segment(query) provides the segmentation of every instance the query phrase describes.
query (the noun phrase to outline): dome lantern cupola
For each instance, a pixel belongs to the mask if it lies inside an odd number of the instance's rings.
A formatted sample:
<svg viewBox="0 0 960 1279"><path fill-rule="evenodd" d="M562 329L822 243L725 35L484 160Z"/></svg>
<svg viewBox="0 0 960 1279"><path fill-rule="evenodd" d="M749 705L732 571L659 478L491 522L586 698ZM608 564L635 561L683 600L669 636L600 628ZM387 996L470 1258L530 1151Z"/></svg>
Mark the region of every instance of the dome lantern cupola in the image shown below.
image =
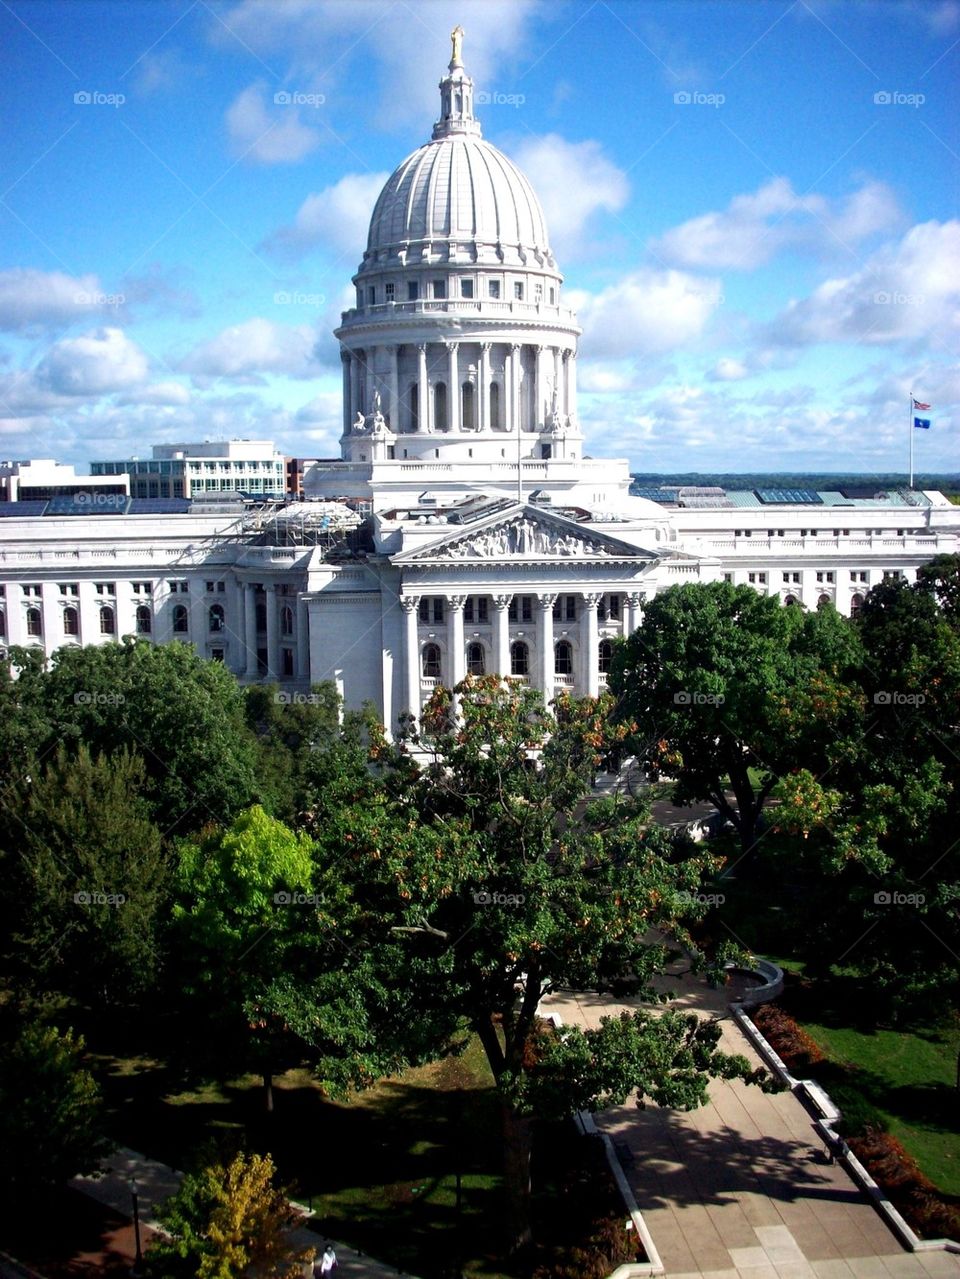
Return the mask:
<svg viewBox="0 0 960 1279"><path fill-rule="evenodd" d="M473 81L464 71L462 60L463 29L458 25L451 34L452 56L448 68L448 75L440 82L441 102L440 119L434 124L432 136L435 140L455 134L472 134L479 137L481 133L480 123L473 116Z"/></svg>

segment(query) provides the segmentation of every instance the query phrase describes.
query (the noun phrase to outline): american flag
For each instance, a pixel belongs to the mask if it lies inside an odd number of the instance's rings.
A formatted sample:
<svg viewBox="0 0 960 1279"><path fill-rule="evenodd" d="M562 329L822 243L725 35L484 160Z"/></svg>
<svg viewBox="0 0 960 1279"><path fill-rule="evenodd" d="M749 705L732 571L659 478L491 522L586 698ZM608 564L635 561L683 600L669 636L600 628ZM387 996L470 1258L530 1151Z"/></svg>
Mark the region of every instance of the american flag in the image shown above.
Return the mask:
<svg viewBox="0 0 960 1279"><path fill-rule="evenodd" d="M925 403L918 402L914 397L913 402L913 408L916 410L929 410L932 405Z"/></svg>

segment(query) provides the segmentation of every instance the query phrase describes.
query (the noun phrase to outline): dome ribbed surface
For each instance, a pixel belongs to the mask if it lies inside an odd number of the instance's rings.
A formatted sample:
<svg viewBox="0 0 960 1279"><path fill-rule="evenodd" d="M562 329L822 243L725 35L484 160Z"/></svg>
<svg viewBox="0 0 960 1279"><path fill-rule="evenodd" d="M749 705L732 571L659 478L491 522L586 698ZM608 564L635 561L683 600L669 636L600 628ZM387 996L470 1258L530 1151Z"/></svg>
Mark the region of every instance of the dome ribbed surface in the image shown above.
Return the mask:
<svg viewBox="0 0 960 1279"><path fill-rule="evenodd" d="M417 244L449 240L463 245L474 241L479 248L500 245L512 257L519 248L552 263L544 215L528 179L504 154L478 136L457 134L430 141L416 150L400 164L381 191L370 221L367 255L393 252Z"/></svg>

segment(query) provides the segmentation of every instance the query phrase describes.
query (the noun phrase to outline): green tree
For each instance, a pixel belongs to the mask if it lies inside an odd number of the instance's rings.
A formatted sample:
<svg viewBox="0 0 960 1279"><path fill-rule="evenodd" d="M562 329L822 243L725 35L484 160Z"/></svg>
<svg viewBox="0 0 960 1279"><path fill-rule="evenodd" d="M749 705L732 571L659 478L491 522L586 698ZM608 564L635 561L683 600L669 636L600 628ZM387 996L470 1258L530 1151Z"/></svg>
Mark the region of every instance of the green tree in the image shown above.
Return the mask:
<svg viewBox="0 0 960 1279"><path fill-rule="evenodd" d="M685 922L699 915L695 891L715 865L705 854L674 861L671 842L647 828L645 814L630 801L587 803L593 773L610 743L607 702L556 700L556 719L547 714L536 691L489 677L458 685L455 706L448 690L438 690L396 748L381 742L374 750L389 803L363 795L355 807L341 809L340 825L321 843L332 859L339 848L341 872L364 907L368 954L407 991L407 1021L416 1051L442 1052L456 1023L470 1025L484 1046L502 1101L505 1171L511 1209L507 1231L516 1246L528 1237L530 1113L570 1114L580 1107L598 1108L625 1099L633 1087L657 1101L689 1107L702 1103L708 1074L751 1075L746 1061L719 1053L713 1032L696 1022L641 1013L585 1034L573 1028L552 1037L540 1021L539 1004L550 992L565 988L652 994L650 978L663 967L667 948L644 940L658 926L679 940L688 939Z"/></svg>
<svg viewBox="0 0 960 1279"><path fill-rule="evenodd" d="M147 1253L147 1273L159 1279L239 1279L254 1274L300 1279L302 1261L311 1259L311 1251L296 1247L290 1240L290 1232L299 1219L283 1191L275 1185L275 1169L270 1155L238 1153L228 1164L216 1163L184 1178L178 1191L160 1209L158 1215L171 1237L157 1239Z"/></svg>
<svg viewBox="0 0 960 1279"><path fill-rule="evenodd" d="M223 664L202 660L191 646L176 643L158 646L128 638L119 644L58 649L50 671L34 673L18 695L18 705L47 730L32 746L37 759L59 743L72 750L84 743L93 754L110 753L122 747L141 755L146 769L144 791L165 831L188 832L213 822L224 822L257 797L254 743L245 723L242 690ZM26 772L23 759L15 762L15 776Z"/></svg>
<svg viewBox="0 0 960 1279"><path fill-rule="evenodd" d="M206 1031L206 1043L225 1070L254 1069L263 1076L266 1109L273 1110L273 1075L302 1061L317 1066L331 1083L367 1082L390 1070L398 1061L376 1046L368 1030L367 1010L355 974L361 961L347 940L353 908L342 880L318 859L313 842L255 807L240 815L227 831L214 831L196 843L180 846L174 921L180 981Z"/></svg>
<svg viewBox="0 0 960 1279"><path fill-rule="evenodd" d="M744 852L754 846L764 805L779 778L800 765L822 774L840 758L853 757L862 724L863 693L850 674L859 672L859 645L856 631L831 608L808 613L797 607L783 608L777 598L762 596L748 586L697 583L671 588L649 601L641 627L617 648L610 682L620 720L631 723L635 749L644 763L675 778L673 798L678 805L708 800L736 826Z"/></svg>
<svg viewBox="0 0 960 1279"><path fill-rule="evenodd" d="M0 1147L4 1151L0 1166L0 1204L8 1217L7 1229L16 1228L18 1214L35 1210L37 1199L72 1176L93 1171L107 1148L102 1129L103 1113L99 1091L91 1074L82 1064L84 1041L70 1030L62 1031L53 1026L32 1024L22 1029L0 1054Z"/></svg>
<svg viewBox="0 0 960 1279"><path fill-rule="evenodd" d="M143 759L123 749L111 756L95 756L82 744L73 755L61 745L52 760L13 786L6 796L9 836L3 859L8 889L8 961L22 987L68 993L88 1001L96 997L115 1004L142 996L155 983L160 957L160 926L167 884L169 857L141 796L145 774Z"/></svg>

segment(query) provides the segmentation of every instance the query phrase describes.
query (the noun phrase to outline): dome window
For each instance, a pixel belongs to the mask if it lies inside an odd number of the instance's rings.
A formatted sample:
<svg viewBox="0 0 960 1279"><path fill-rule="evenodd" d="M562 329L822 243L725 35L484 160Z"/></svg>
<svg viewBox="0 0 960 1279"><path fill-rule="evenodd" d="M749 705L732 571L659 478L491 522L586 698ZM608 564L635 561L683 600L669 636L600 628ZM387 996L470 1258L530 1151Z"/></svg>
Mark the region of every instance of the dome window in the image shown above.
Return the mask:
<svg viewBox="0 0 960 1279"><path fill-rule="evenodd" d="M495 382L491 382L489 389L489 405L490 427L495 430L499 430L501 425L500 414L500 390L499 385Z"/></svg>
<svg viewBox="0 0 960 1279"><path fill-rule="evenodd" d="M552 306L556 304L556 289L552 286L549 290L549 304Z"/></svg>
<svg viewBox="0 0 960 1279"><path fill-rule="evenodd" d="M368 305L374 305L376 302L376 291L374 286L369 286L367 292L367 297Z"/></svg>
<svg viewBox="0 0 960 1279"><path fill-rule="evenodd" d="M437 382L434 391L434 426L436 430L446 431L449 427L447 409L447 388L445 382Z"/></svg>
<svg viewBox="0 0 960 1279"><path fill-rule="evenodd" d="M446 280L441 279L433 281L433 298L436 300L445 300L447 296L447 289Z"/></svg>
<svg viewBox="0 0 960 1279"><path fill-rule="evenodd" d="M395 285L393 281L385 283L385 300L392 303L395 299Z"/></svg>
<svg viewBox="0 0 960 1279"><path fill-rule="evenodd" d="M534 299L537 304L541 304L543 300L543 287L541 283L536 283L534 287Z"/></svg>
<svg viewBox="0 0 960 1279"><path fill-rule="evenodd" d="M501 295L500 281L492 279L488 281L488 294L491 299L499 299Z"/></svg>
<svg viewBox="0 0 960 1279"><path fill-rule="evenodd" d="M522 301L524 297L524 286L522 282L516 281L514 284L514 299Z"/></svg>
<svg viewBox="0 0 960 1279"><path fill-rule="evenodd" d="M416 302L419 298L419 286L417 281L410 281L408 284L408 300Z"/></svg>
<svg viewBox="0 0 960 1279"><path fill-rule="evenodd" d="M461 297L467 299L472 299L474 296L474 282L472 278L462 278L460 282L460 287Z"/></svg>
<svg viewBox="0 0 960 1279"><path fill-rule="evenodd" d="M461 417L462 429L466 431L472 431L476 429L475 414L475 402L474 387L472 383L468 381L462 384L461 391Z"/></svg>

